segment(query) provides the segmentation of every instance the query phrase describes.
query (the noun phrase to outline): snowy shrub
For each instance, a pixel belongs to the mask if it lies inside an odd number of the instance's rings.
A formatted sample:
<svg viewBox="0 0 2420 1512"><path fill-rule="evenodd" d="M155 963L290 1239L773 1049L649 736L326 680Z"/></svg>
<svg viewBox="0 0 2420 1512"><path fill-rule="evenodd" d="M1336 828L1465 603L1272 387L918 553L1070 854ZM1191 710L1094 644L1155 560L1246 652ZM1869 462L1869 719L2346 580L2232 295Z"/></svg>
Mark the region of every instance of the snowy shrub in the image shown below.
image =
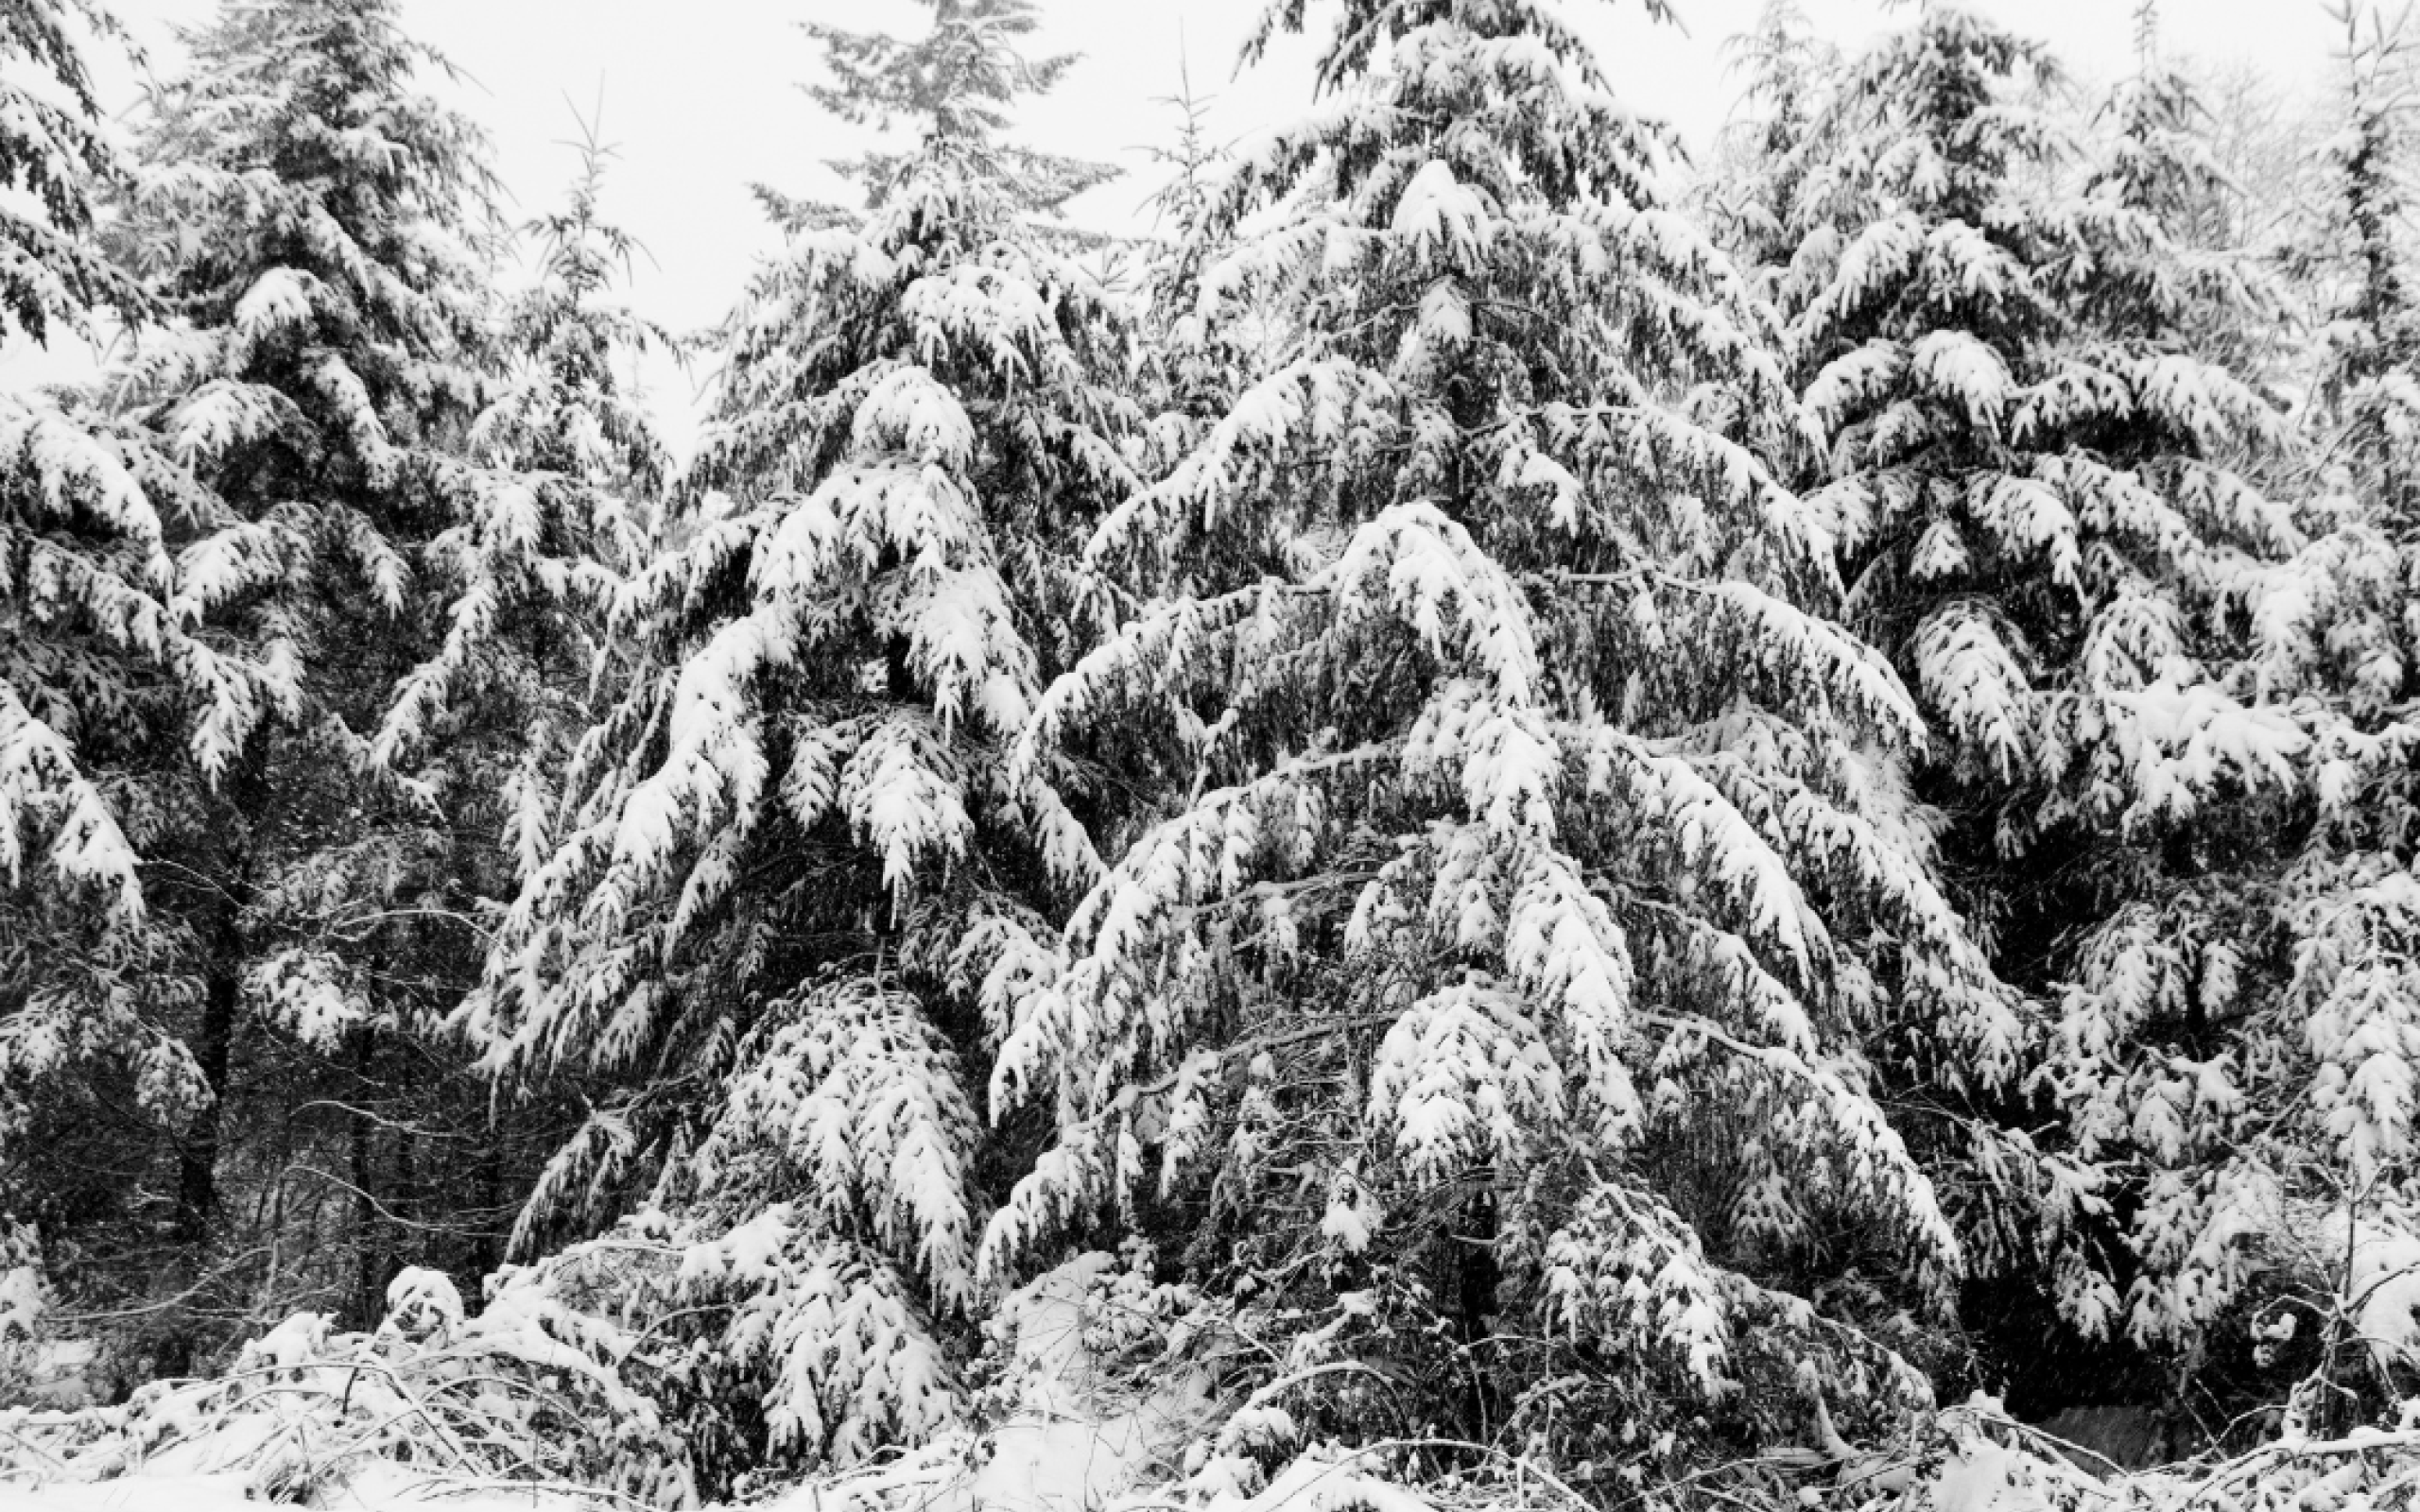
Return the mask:
<svg viewBox="0 0 2420 1512"><path fill-rule="evenodd" d="M372 1462L392 1463L450 1481L548 1484L602 1489L649 1505L683 1506L696 1500L684 1446L648 1396L627 1385L621 1372L639 1340L606 1319L568 1305L540 1287L509 1276L476 1315L467 1317L450 1281L436 1273L406 1269L389 1288L390 1314L377 1329L361 1334L338 1332L325 1314L298 1314L244 1346L216 1379L147 1383L124 1404L68 1413L18 1409L0 1417L17 1469L39 1468L62 1480L101 1480L134 1474L241 1472L252 1493L274 1501L307 1501L342 1486Z"/></svg>

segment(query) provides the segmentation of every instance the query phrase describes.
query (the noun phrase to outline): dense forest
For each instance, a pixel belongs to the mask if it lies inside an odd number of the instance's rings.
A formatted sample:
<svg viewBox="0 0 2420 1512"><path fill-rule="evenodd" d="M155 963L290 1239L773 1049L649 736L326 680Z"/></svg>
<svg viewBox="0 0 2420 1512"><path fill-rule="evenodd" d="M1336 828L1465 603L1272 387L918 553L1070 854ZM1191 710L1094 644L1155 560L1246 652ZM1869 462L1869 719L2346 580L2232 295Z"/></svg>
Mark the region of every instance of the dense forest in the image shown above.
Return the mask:
<svg viewBox="0 0 2420 1512"><path fill-rule="evenodd" d="M897 36L816 26L815 105L881 135L842 206L757 191L782 235L708 334L666 333L633 309L603 145L534 221L504 216L478 126L442 102L397 0L226 0L111 122L89 70L130 43L95 0L0 1L0 329L101 354L88 379L0 387L0 1484L208 1476L320 1505L405 1486L631 1508L794 1497L800 1512L1301 1512L2396 1507L2420 1504L2420 82L2393 9L2343 0L2333 93L2304 102L2169 54L2144 0L2136 57L2091 83L1978 7L1928 0L1862 54L1835 49L1784 0L1731 46L1743 101L1711 151L1628 112L1557 0L1278 0L1252 49L1308 35L1319 86L1299 118L1226 146L1186 108L1167 121L1151 236L1080 233L1060 212L1110 170L1018 145L1016 104L1061 82L1032 0L921 0ZM680 456L633 373L650 352L709 375L712 416Z"/></svg>

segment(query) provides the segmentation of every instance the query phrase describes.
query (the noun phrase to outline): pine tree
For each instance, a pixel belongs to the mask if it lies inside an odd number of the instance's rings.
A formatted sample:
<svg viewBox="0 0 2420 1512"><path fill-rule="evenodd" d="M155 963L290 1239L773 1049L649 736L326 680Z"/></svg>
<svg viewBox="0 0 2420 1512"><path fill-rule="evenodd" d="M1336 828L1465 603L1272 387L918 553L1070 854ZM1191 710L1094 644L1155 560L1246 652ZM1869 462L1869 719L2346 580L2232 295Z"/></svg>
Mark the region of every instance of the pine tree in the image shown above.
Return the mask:
<svg viewBox="0 0 2420 1512"><path fill-rule="evenodd" d="M2276 969L2259 940L2277 837L2325 795L2310 713L2245 671L2256 584L2305 539L2273 490L2290 478L2290 440L2281 410L2229 363L2251 360L2279 304L2241 253L2209 230L2231 192L2198 137L2191 88L2159 63L2147 28L2142 69L2107 112L2100 150L2065 129L2040 93L2056 70L2039 47L1945 4L1856 64L1795 163L1795 253L1778 281L1793 364L1829 445L1818 505L1834 521L1851 576L1850 623L1889 652L1915 688L1940 742L1922 790L1962 819L1947 840L2013 976L2055 1001L2024 1098L1982 1110L2048 1130L2041 1139L1969 1125L1978 1143L1962 1182L1988 1195L1979 1268L2048 1298L2075 1334L2193 1351L2261 1260L2236 1241L2270 1187L2243 1140L2259 1064L2242 1056L2228 1026L2263 997ZM2042 1319L2018 1312L2037 1377L2056 1369L2038 1347Z"/></svg>
<svg viewBox="0 0 2420 1512"><path fill-rule="evenodd" d="M1214 222L1213 185L1233 156L1210 138L1210 98L1195 92L1189 61L1181 58L1179 92L1157 102L1179 116L1173 143L1150 148L1155 166L1168 177L1150 200L1154 231L1139 262L1144 306L1168 317L1138 351L1141 405L1155 419L1145 434L1146 451L1140 464L1147 475L1157 476L1180 461L1232 403L1272 337L1265 327L1243 321L1204 322L1184 307L1184 291L1197 281L1205 262L1229 249L1229 237Z"/></svg>
<svg viewBox="0 0 2420 1512"><path fill-rule="evenodd" d="M2123 1221L2124 1332L2135 1345L2162 1347L2235 1407L2291 1399L2290 1413L2314 1429L2348 1420L2336 1341L2314 1338L2292 1351L2263 1343L2248 1371L2228 1343L2245 1332L2272 1340L2280 1316L2315 1309L2323 1317L2356 1304L2330 1300L2354 1263L2343 1236L2392 1244L2413 1226L2388 1171L2408 1143L2396 1100L2412 978L2394 965L2415 921L2394 879L2411 854L2394 696L2374 679L2401 662L2390 646L2412 577L2383 533L2363 528L2394 484L2324 460L2358 454L2370 363L2395 359L2395 207L2391 37L2349 52L2352 122L2331 154L2340 209L2342 262L2300 260L2299 274L2323 288L2322 376L2303 418L2319 425L2296 451L2236 452L2276 492L2307 490L2306 457L2320 456L2323 483L2262 560L2234 569L2221 603L2197 611L2228 650L2209 664L2199 754L2173 772L2178 817L2122 882L2134 894L2074 940L2050 1078L2066 1108L2077 1156L2095 1163ZM2241 271L2223 245L2225 197L2195 143L2177 141L2196 113L2189 89L2150 68L2120 132L2116 180L2189 253L2175 282ZM2203 305L2157 334L2198 352L2275 372L2282 367L2273 299ZM2245 805L2226 779L2222 715L2230 699L2270 718L2274 780L2267 799ZM2314 1345L2323 1350L2317 1396L2285 1386Z"/></svg>
<svg viewBox="0 0 2420 1512"><path fill-rule="evenodd" d="M2340 127L2325 153L2331 196L2327 215L2297 243L2321 318L2308 366L2307 544L2254 579L2245 592L2253 635L2242 676L2273 699L2291 701L2310 728L2310 804L2271 838L2273 859L2253 896L2256 936L2279 962L2231 1030L2230 1057L2248 1069L2238 1115L2224 1130L2240 1141L2226 1166L2250 1168L2231 1209L2201 1194L2193 1211L2251 1237L2248 1256L2211 1257L2205 1245L2182 1266L2204 1294L2238 1295L2266 1338L2286 1314L2318 1314L2318 1367L2287 1404L2292 1424L2320 1433L2398 1413L2399 1375L2364 1363L2389 1278L2377 1268L2420 1235L2420 1196L2410 1177L2415 1148L2411 1060L2420 1046L2420 501L2411 487L2413 421L2420 413L2408 182L2414 160L2410 41L2401 25L2369 6L2347 3L2335 10L2345 30ZM2254 1286L2242 1275L2260 1258L2272 1263Z"/></svg>
<svg viewBox="0 0 2420 1512"><path fill-rule="evenodd" d="M2019 1023L1931 872L1930 816L1905 789L1921 719L1889 666L1821 616L1837 589L1830 535L1757 459L1794 433L1792 406L1743 281L1664 195L1669 143L1619 107L1557 7L1530 0L1345 5L1321 60L1322 107L1235 163L1188 232L1215 250L1157 325L1271 332L1275 350L1216 416L1157 422L1186 444L1177 466L1098 524L1084 558L1140 601L1115 635L1045 694L1009 767L1014 789L1057 791L1088 829L1053 865L1084 896L1061 936L1000 928L984 992L1009 1031L991 1082L995 1117L1036 1107L1059 1132L987 1229L984 1274L999 1280L1103 1229L1148 1236L1284 1371L1322 1378L1319 1394L1286 1394L1278 1445L1403 1421L1544 1456L1667 1469L1719 1443L1804 1431L1813 1370L1844 1412L1907 1403L1926 1389L1865 1326L1945 1302L1963 1260L1930 1182L1874 1099L1867 1046L1921 1021L1987 1082L2014 1073ZM1814 1303L1795 1291L1815 1250L1853 1231L1865 1289ZM1247 1494L1267 1461L1222 1438L1202 1473ZM1260 42L1305 21L1297 4L1273 9Z"/></svg>
<svg viewBox="0 0 2420 1512"><path fill-rule="evenodd" d="M1843 70L1839 51L1816 36L1798 0L1767 0L1754 27L1728 43L1733 69L1746 76L1738 111L1725 127L1700 195L1718 237L1752 278L1770 284L1789 259L1801 181L1808 164L1805 148L1826 108L1826 94Z"/></svg>
<svg viewBox="0 0 2420 1512"><path fill-rule="evenodd" d="M2274 394L2290 302L2268 266L2275 249L2251 231L2250 192L2230 174L2221 158L2217 112L2207 87L2187 63L2163 52L2157 0L2137 0L2135 71L2110 92L2087 142L2084 191L2150 218L2165 241L2147 261L2163 284L2152 298L2136 301L2131 315L2135 332L2168 341Z"/></svg>
<svg viewBox="0 0 2420 1512"><path fill-rule="evenodd" d="M604 175L614 152L584 121L580 170L564 207L522 228L538 250L537 281L504 302L492 340L506 366L487 386L464 441L470 460L503 481L475 494L480 509L428 542L425 566L444 584L443 642L399 683L369 751L379 768L408 775L415 756L446 738L481 771L471 781L506 803L504 841L521 876L539 866L549 845L553 785L588 714L593 693L616 668L603 639L619 590L649 561L672 462L631 369L647 350L671 347L669 336L611 298L618 271L627 276L638 244L600 215Z"/></svg>
<svg viewBox="0 0 2420 1512"><path fill-rule="evenodd" d="M117 1161L118 1109L130 1110L154 1150L160 1126L188 1118L207 1097L206 1081L182 1033L198 987L179 958L188 941L175 915L153 907L144 866L180 814L173 784L155 781L164 765L214 782L227 772L236 749L286 696L283 670L205 626L195 589L228 546L232 517L216 500L188 486L152 436L113 417L78 391L0 394L0 1204L51 1235L54 1261L72 1261L90 1235L55 1232L70 1214L125 1200L123 1167L79 1193L80 1172ZM40 211L0 210L0 303L28 335L91 330L102 315L144 321L157 313L99 246L96 205L123 181L94 129L91 87L60 7L37 2L0 15L0 60L27 59L51 75L60 91L26 93L23 75L0 85L0 170Z"/></svg>
<svg viewBox="0 0 2420 1512"><path fill-rule="evenodd" d="M118 813L77 758L136 734L158 711L129 679L133 665L169 678L185 643L164 607L173 576L165 526L119 450L63 412L54 396L16 391L0 398L0 861L12 890L27 887L27 843L45 847L30 886L99 900L113 921L129 925L142 919L141 887ZM110 273L95 234L95 201L112 183L118 168L97 134L90 77L67 24L70 13L102 26L98 13L41 0L0 15L0 62L24 59L67 95L63 105L16 79L0 80L0 179L40 213L0 205L0 309L23 335L44 341L54 321L85 327L104 294L131 300L125 281ZM28 960L12 979L29 985L36 974Z"/></svg>
<svg viewBox="0 0 2420 1512"><path fill-rule="evenodd" d="M23 63L0 83L0 183L13 192L16 202L0 206L0 315L33 340L46 341L55 321L83 329L96 304L129 304L137 299L127 281L112 266L93 237L95 192L114 180L118 168L97 129L97 105L89 73L72 28L77 24L111 39L118 34L105 13L83 0L23 0L0 15L0 65Z"/></svg>
<svg viewBox="0 0 2420 1512"><path fill-rule="evenodd" d="M475 898L504 886L498 848L472 839L477 797L440 749L406 768L374 741L400 679L439 649L450 605L424 585L465 532L491 534L528 490L467 455L490 365L477 199L483 179L475 132L415 88L430 55L402 35L385 0L275 0L232 5L188 42L192 64L150 95L112 236L163 314L108 370L92 405L178 549L160 582L183 680L210 693L182 721L164 699L139 716L149 737L130 760L150 919L139 966L90 989L124 993L157 1043L131 1075L164 1084L172 1127L122 1130L117 1225L88 1231L87 1278L140 1294L148 1272L182 1303L141 1311L160 1369L180 1370L218 1340L205 1316L317 1293L370 1321L406 1234L409 1207L425 1195L417 1097L448 1095L449 1074L416 1040L475 971ZM236 1243L237 1213L285 1210L320 1214L258 1246ZM168 1211L129 1206L164 1159ZM290 1121L254 1115L279 1106L320 1109Z"/></svg>
<svg viewBox="0 0 2420 1512"><path fill-rule="evenodd" d="M629 653L627 690L578 742L556 805L551 844L527 877L461 1022L509 1085L581 1085L598 1105L529 1199L520 1246L536 1253L638 1209L603 1246L637 1239L689 1261L623 1271L632 1309L660 1309L695 1395L697 1449L708 1484L752 1464L853 1463L962 1419L952 1360L976 1302L974 1256L989 1148L969 1093L999 1028L982 1023L953 955L962 934L1035 919L1043 857L1081 842L1046 790L1012 787L1003 758L1046 679L1083 651L1100 613L1063 543L1135 484L1121 442L1131 426L1126 325L1059 236L1032 221L1099 173L1001 140L1006 110L1064 69L1018 53L1034 15L1024 0L935 0L932 30L915 43L813 27L838 83L817 97L847 117L919 129L917 146L844 164L866 191L863 214L764 197L791 234L723 326L721 396L664 551L623 591L608 635Z"/></svg>

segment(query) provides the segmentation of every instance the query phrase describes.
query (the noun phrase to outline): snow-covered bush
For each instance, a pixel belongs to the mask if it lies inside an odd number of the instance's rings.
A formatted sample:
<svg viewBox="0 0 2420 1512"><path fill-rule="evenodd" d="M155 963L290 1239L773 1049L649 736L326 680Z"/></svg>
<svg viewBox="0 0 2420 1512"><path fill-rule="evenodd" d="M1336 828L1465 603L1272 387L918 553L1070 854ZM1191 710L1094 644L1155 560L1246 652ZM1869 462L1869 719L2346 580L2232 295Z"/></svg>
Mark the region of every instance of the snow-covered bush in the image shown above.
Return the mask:
<svg viewBox="0 0 2420 1512"><path fill-rule="evenodd" d="M532 1279L507 1274L485 1307L469 1315L452 1281L439 1273L406 1268L389 1286L387 1317L369 1332L341 1332L326 1314L298 1314L241 1348L226 1369L207 1380L153 1382L121 1404L72 1412L17 1409L0 1415L13 1469L45 1469L52 1478L91 1482L131 1475L242 1473L251 1492L270 1501L311 1501L344 1486L372 1462L400 1465L452 1482L525 1482L605 1490L648 1505L681 1506L695 1502L683 1440L667 1427L651 1397L628 1385L622 1374L640 1340L601 1315L580 1310Z"/></svg>

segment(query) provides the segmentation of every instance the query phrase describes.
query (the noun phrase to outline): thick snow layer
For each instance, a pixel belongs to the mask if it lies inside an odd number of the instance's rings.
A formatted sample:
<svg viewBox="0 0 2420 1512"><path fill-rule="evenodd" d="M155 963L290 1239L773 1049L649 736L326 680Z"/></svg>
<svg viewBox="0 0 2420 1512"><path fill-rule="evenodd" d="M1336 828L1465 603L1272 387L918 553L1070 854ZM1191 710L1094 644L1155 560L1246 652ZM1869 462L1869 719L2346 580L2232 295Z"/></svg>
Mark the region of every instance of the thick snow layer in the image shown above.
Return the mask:
<svg viewBox="0 0 2420 1512"><path fill-rule="evenodd" d="M1935 1512L2050 1512L2055 1505L2043 1480L2048 1464L1997 1444L1982 1441L1972 1444L1945 1466L1933 1488Z"/></svg>
<svg viewBox="0 0 2420 1512"><path fill-rule="evenodd" d="M148 1474L104 1481L24 1487L0 1482L0 1507L11 1512L258 1512L264 1503L248 1497L246 1474L232 1473ZM407 1512L411 1509L441 1508L450 1512L584 1512L612 1504L599 1499L533 1488L525 1485L479 1485L424 1479L392 1468L371 1466L350 1485L326 1490L312 1503L330 1512Z"/></svg>
<svg viewBox="0 0 2420 1512"><path fill-rule="evenodd" d="M1137 1400L1104 1400L1083 1338L1085 1295L1098 1275L1115 1263L1108 1255L1094 1254L1048 1273L1016 1294L1004 1312L1014 1331L1015 1375L1023 1381L1020 1410L992 1435L991 1456L936 1512L1074 1512L1104 1503L1132 1486L1157 1459L1176 1447L1201 1420L1209 1401L1205 1383L1182 1375Z"/></svg>
<svg viewBox="0 0 2420 1512"><path fill-rule="evenodd" d="M233 1512L239 1507L251 1512L258 1506L247 1499L245 1476L230 1474L147 1477L81 1484L60 1484L36 1487L0 1486L0 1503L30 1512Z"/></svg>
<svg viewBox="0 0 2420 1512"><path fill-rule="evenodd" d="M2347 1302L2355 1314L2359 1332L2383 1366L2391 1363L2407 1363L2420 1355L2420 1237L2385 1224L2360 1223L2352 1250ZM2343 1233L2346 1227L2341 1216L2334 1218L2334 1231Z"/></svg>

